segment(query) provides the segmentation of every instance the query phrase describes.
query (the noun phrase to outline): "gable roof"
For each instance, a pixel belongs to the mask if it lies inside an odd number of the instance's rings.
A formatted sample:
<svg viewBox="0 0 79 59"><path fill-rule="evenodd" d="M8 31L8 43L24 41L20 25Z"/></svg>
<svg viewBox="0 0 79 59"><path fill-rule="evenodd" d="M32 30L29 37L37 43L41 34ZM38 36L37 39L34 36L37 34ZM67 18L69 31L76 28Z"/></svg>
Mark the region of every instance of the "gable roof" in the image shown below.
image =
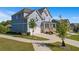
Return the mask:
<svg viewBox="0 0 79 59"><path fill-rule="evenodd" d="M45 7L37 10L34 10L29 14L25 17L27 18L27 16L28 16L34 12L35 11L36 11L40 18L43 20L42 16L41 15L43 11L45 8Z"/></svg>
<svg viewBox="0 0 79 59"><path fill-rule="evenodd" d="M43 8L39 9L38 10L38 11L41 15L42 13L45 8L44 6Z"/></svg>
<svg viewBox="0 0 79 59"><path fill-rule="evenodd" d="M43 19L39 13L40 12L36 11L40 18L43 20Z"/></svg>
<svg viewBox="0 0 79 59"><path fill-rule="evenodd" d="M32 10L28 8L23 8L23 9L12 15L16 15L22 13L29 13L33 11L34 10Z"/></svg>
<svg viewBox="0 0 79 59"><path fill-rule="evenodd" d="M28 13L28 16L27 14L26 18L35 11L36 11L40 18L43 20L42 16L41 15L44 9L46 8L46 9L48 8L45 7L41 8L37 10L32 10L28 8L25 8L20 11L18 11L18 12L14 14L15 15L22 13ZM49 11L47 10L49 14L50 14ZM50 15L50 16L51 16L52 15ZM13 15L12 15L12 16L13 16Z"/></svg>
<svg viewBox="0 0 79 59"><path fill-rule="evenodd" d="M52 21L53 23L57 23L59 22L55 19L53 19Z"/></svg>
<svg viewBox="0 0 79 59"><path fill-rule="evenodd" d="M44 7L40 9L38 9L38 11L41 15L43 11L45 9L46 9L51 17L52 17L48 9L46 8L48 7Z"/></svg>

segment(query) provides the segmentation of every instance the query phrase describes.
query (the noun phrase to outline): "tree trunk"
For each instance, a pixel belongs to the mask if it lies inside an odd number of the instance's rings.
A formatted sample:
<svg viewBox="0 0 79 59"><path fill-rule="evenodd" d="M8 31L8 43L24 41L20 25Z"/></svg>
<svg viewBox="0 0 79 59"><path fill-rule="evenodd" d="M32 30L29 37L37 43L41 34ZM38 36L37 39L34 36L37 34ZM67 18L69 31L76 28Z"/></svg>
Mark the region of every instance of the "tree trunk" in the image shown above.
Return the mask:
<svg viewBox="0 0 79 59"><path fill-rule="evenodd" d="M32 36L34 33L34 27L32 30Z"/></svg>
<svg viewBox="0 0 79 59"><path fill-rule="evenodd" d="M62 46L65 47L64 37L63 39L62 37Z"/></svg>

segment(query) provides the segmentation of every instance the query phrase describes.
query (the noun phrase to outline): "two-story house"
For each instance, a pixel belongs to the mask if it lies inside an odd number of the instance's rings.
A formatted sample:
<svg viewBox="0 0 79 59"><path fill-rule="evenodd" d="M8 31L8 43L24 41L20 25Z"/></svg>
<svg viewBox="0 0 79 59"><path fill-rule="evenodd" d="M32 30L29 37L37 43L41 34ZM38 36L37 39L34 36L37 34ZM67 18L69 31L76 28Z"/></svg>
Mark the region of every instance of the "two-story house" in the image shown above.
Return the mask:
<svg viewBox="0 0 79 59"><path fill-rule="evenodd" d="M48 9L46 8L42 8L37 10L33 10L26 8L22 9L22 10L18 12L13 15L12 16L12 24L10 25L12 25L11 29L13 32L20 33L28 33L28 32L32 33L32 31L30 27L29 28L29 23L31 19L34 19L36 23L36 27L34 29L34 33L38 33L45 32L43 28L44 27L49 26L46 28L51 28L52 27L53 29L53 24L49 25L51 23L52 17ZM48 25L45 24L49 23L48 24ZM43 23L44 21L44 25ZM42 26L42 24L43 24L43 25Z"/></svg>

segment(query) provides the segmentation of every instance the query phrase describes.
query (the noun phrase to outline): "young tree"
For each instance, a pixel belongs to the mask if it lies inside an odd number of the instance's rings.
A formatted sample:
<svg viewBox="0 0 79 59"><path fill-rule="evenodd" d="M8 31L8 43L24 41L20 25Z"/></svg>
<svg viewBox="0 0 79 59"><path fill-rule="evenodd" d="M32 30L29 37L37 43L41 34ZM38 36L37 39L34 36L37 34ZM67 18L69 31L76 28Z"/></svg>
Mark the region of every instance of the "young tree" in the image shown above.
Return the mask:
<svg viewBox="0 0 79 59"><path fill-rule="evenodd" d="M7 27L6 27L1 24L0 25L0 33L6 33L7 31Z"/></svg>
<svg viewBox="0 0 79 59"><path fill-rule="evenodd" d="M66 35L68 27L67 24L68 23L63 20L65 19L62 19L58 22L57 27L57 31L59 34L59 35L62 39L62 46L66 47L65 46L65 44L64 39Z"/></svg>
<svg viewBox="0 0 79 59"><path fill-rule="evenodd" d="M6 33L10 31L10 27L9 29L11 22L11 20L6 20L8 21L4 21L0 22L0 33Z"/></svg>
<svg viewBox="0 0 79 59"><path fill-rule="evenodd" d="M36 28L36 23L34 19L31 19L29 23L29 27L32 28L32 35L34 31L35 26Z"/></svg>

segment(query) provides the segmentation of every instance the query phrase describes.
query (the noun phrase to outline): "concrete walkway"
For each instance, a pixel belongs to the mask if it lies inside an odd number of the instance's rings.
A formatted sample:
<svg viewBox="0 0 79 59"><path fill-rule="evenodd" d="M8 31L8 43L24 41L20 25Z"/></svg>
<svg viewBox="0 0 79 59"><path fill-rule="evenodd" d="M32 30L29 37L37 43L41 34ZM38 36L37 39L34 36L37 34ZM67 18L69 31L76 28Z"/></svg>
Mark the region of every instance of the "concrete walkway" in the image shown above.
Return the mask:
<svg viewBox="0 0 79 59"><path fill-rule="evenodd" d="M51 51L51 49L44 44L40 44L34 43L32 44L33 46L35 51Z"/></svg>
<svg viewBox="0 0 79 59"><path fill-rule="evenodd" d="M61 41L61 39L57 36L55 34L49 35L50 34L46 34L40 33L42 34L35 34L33 35L37 36L49 39L50 41L55 42Z"/></svg>
<svg viewBox="0 0 79 59"><path fill-rule="evenodd" d="M70 33L70 32L67 34L75 35L79 35L79 34L75 33Z"/></svg>

